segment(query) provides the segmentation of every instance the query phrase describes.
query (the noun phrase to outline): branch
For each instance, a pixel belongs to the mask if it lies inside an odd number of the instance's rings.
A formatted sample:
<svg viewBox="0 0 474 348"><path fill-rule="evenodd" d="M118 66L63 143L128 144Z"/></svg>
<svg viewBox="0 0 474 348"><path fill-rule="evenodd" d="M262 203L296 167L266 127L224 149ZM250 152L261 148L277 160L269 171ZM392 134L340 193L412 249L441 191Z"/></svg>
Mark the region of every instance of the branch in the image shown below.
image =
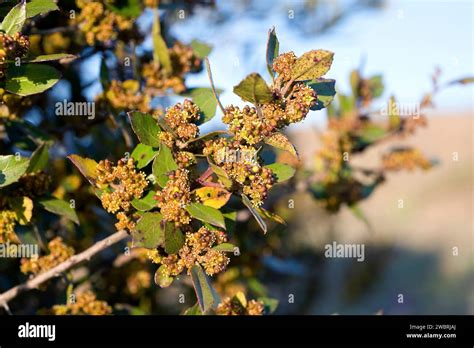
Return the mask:
<svg viewBox="0 0 474 348"><path fill-rule="evenodd" d="M83 261L87 261L91 259L92 256L112 245L126 238L129 234L124 230L120 230L112 235L96 243L89 248L82 252L69 258L69 259L49 270L40 274L24 283L14 287L0 295L0 304L9 312L7 303L21 293L36 288L41 284L52 278L56 277Z"/></svg>
<svg viewBox="0 0 474 348"><path fill-rule="evenodd" d="M209 78L212 91L217 102L219 107L224 115L225 115L225 110L219 99L213 80L209 59L206 56L205 60L205 64L208 75L208 79Z"/></svg>

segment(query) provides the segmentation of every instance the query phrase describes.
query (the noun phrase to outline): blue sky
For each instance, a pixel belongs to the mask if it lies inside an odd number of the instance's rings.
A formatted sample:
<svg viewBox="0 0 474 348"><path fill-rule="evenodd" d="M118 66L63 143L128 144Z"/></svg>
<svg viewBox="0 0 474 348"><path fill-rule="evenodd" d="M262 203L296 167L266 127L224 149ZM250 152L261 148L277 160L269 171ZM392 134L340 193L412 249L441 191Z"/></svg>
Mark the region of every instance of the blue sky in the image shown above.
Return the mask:
<svg viewBox="0 0 474 348"><path fill-rule="evenodd" d="M205 15L199 15L177 23L173 28L173 33L186 43L197 37L213 45L214 49L210 57L216 85L226 91L222 96L223 103L241 104L240 99L231 93L233 86L249 73L255 71L267 77L264 60L267 32L270 27L275 26L280 42L280 52L292 50L298 55L310 49L321 48L335 51L333 67L327 76L336 79L338 88L343 91L348 89L347 76L351 69L358 66L362 57L366 57L365 69L366 74L383 73L386 86L386 96L393 94L402 102L416 102L431 86L430 76L437 65L443 70L441 81L474 75L474 22L474 1L415 1L388 1L383 8L376 10L370 9L356 12L329 31L321 35L305 34L298 29L293 21L303 20L296 15L294 19L288 19L288 11L301 5L300 1L263 2L262 10L277 2L264 18L257 17L251 12L242 11L234 15L231 20L215 25L210 23ZM435 100L438 110L473 111L474 90L472 86L454 87L441 93ZM207 76L203 74L189 78L190 85L208 85ZM218 1L217 6L228 7L229 1ZM311 24L311 18L305 18L305 23Z"/></svg>

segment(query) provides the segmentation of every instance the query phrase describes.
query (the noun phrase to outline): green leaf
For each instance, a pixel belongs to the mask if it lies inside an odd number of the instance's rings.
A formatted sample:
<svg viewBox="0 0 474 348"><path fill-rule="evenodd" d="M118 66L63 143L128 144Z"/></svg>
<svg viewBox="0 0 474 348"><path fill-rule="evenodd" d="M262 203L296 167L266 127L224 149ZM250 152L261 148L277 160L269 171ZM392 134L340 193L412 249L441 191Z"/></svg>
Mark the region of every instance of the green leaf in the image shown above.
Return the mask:
<svg viewBox="0 0 474 348"><path fill-rule="evenodd" d="M369 79L370 86L372 95L373 98L377 98L379 97L383 94L384 88L383 78L382 75L375 75Z"/></svg>
<svg viewBox="0 0 474 348"><path fill-rule="evenodd" d="M361 141L366 144L371 144L383 138L387 135L387 133L386 129L378 125L374 124L368 124L362 128L359 134L360 138Z"/></svg>
<svg viewBox="0 0 474 348"><path fill-rule="evenodd" d="M29 164L29 160L28 158L12 155L8 155L6 156L0 156L0 187L4 187L16 182L25 173L27 169Z"/></svg>
<svg viewBox="0 0 474 348"><path fill-rule="evenodd" d="M100 72L99 76L101 85L104 91L105 91L109 88L110 84L110 76L106 60L105 52L101 58Z"/></svg>
<svg viewBox="0 0 474 348"><path fill-rule="evenodd" d="M42 143L32 154L30 158L28 167L26 172L28 173L32 173L43 170L47 165L48 164L49 154L49 145L45 143Z"/></svg>
<svg viewBox="0 0 474 348"><path fill-rule="evenodd" d="M297 59L293 67L291 76L295 81L306 80L311 80L319 78L326 74L329 70L332 64L334 53L329 51L323 50L312 50L307 52Z"/></svg>
<svg viewBox="0 0 474 348"><path fill-rule="evenodd" d="M327 107L333 100L336 93L335 86L335 80L329 79L318 79L314 80L308 81L305 83L316 92L317 96L317 101L315 106L310 109L314 110L320 110Z"/></svg>
<svg viewBox="0 0 474 348"><path fill-rule="evenodd" d="M183 312L183 315L201 315L203 314L199 306L199 305L198 301L196 304L191 307L187 309Z"/></svg>
<svg viewBox="0 0 474 348"><path fill-rule="evenodd" d="M235 85L233 89L234 93L241 97L243 100L251 102L255 104L267 103L273 100L273 95L270 89L264 79L257 73L253 73L249 75L236 86Z"/></svg>
<svg viewBox="0 0 474 348"><path fill-rule="evenodd" d="M217 101L215 97L211 88L196 88L192 90L191 95L193 102L199 107L201 115L199 124L204 123L210 121L214 117L216 113Z"/></svg>
<svg viewBox="0 0 474 348"><path fill-rule="evenodd" d="M176 254L180 250L183 245L185 241L184 235L183 235L182 231L175 227L174 223L167 223L165 227L165 252L168 254Z"/></svg>
<svg viewBox="0 0 474 348"><path fill-rule="evenodd" d="M163 244L164 242L164 235L161 224L162 220L162 214L155 212L157 213L145 212L141 217L136 224L135 229L131 232L133 240L133 247L143 247L149 249L153 249Z"/></svg>
<svg viewBox="0 0 474 348"><path fill-rule="evenodd" d="M285 225L286 225L286 223L284 219L280 216L275 213L269 211L261 207L260 207L256 209L260 215L266 218L274 221L280 224Z"/></svg>
<svg viewBox="0 0 474 348"><path fill-rule="evenodd" d="M174 159L171 151L169 147L164 144L161 144L159 152L155 157L152 167L152 172L155 177L157 182L160 186L160 187L164 187L169 179L168 177L168 173L177 169L178 169L178 165L176 163Z"/></svg>
<svg viewBox="0 0 474 348"><path fill-rule="evenodd" d="M209 163L209 165L213 170L214 174L218 177L219 181L223 184L225 188L229 189L232 187L233 183L232 179L228 176L224 169L213 163L208 159Z"/></svg>
<svg viewBox="0 0 474 348"><path fill-rule="evenodd" d="M292 167L288 165L280 163L272 163L274 164L266 165L265 167L271 170L274 174L278 183L283 182L291 178L295 173L295 169Z"/></svg>
<svg viewBox="0 0 474 348"><path fill-rule="evenodd" d="M157 10L155 10L154 17L152 33L153 41L153 58L156 63L160 63L161 67L166 71L171 72L172 70L172 66L170 57L168 49L166 43L161 35L160 22L159 15Z"/></svg>
<svg viewBox="0 0 474 348"><path fill-rule="evenodd" d="M31 0L30 2L26 3L26 16L27 18L31 18L37 15L41 14L45 14L51 11L59 10L58 9L58 7L54 0Z"/></svg>
<svg viewBox="0 0 474 348"><path fill-rule="evenodd" d="M164 265L161 265L155 273L154 279L155 283L161 287L161 288L165 288L171 285L174 279L174 278L169 276L165 271L165 269L166 269Z"/></svg>
<svg viewBox="0 0 474 348"><path fill-rule="evenodd" d="M360 76L359 70L355 69L351 71L350 76L350 82L352 93L355 99L359 97L358 92L360 81L361 77Z"/></svg>
<svg viewBox="0 0 474 348"><path fill-rule="evenodd" d="M148 211L156 207L156 202L154 199L154 197L156 193L155 191L151 190L143 197L139 199L133 199L131 203L133 207L139 211Z"/></svg>
<svg viewBox="0 0 474 348"><path fill-rule="evenodd" d="M247 207L252 214L256 220L258 224L264 233L265 235L267 232L267 226L265 222L258 212L253 206L251 202L246 195L242 194L242 200L243 204Z"/></svg>
<svg viewBox="0 0 474 348"><path fill-rule="evenodd" d="M288 138L284 134L279 132L275 132L268 137L264 139L265 143L279 149L290 152L293 155L297 158L299 158L298 154L295 147L294 146Z"/></svg>
<svg viewBox="0 0 474 348"><path fill-rule="evenodd" d="M226 228L224 217L221 212L217 209L198 203L191 203L185 208L191 216L201 221L206 222L212 225L220 227L224 229Z"/></svg>
<svg viewBox="0 0 474 348"><path fill-rule="evenodd" d="M372 226L371 226L370 222L363 211L358 204L353 204L348 206L351 211L354 215L354 216L363 222L364 222L368 229L372 230Z"/></svg>
<svg viewBox="0 0 474 348"><path fill-rule="evenodd" d="M161 131L161 129L156 119L155 119L149 114L133 111L128 113L132 128L134 132L137 136L141 143L149 146L156 147L160 146L159 134Z"/></svg>
<svg viewBox="0 0 474 348"><path fill-rule="evenodd" d="M193 284L199 305L201 311L205 313L212 309L215 309L220 302L220 299L203 270L200 265L196 265L191 268L191 276Z"/></svg>
<svg viewBox="0 0 474 348"><path fill-rule="evenodd" d="M33 58L22 60L22 63L33 63L44 62L62 60L71 60L77 58L77 56L71 54L63 53L56 53L58 54L41 55Z"/></svg>
<svg viewBox="0 0 474 348"><path fill-rule="evenodd" d="M265 314L272 314L277 308L279 303L280 302L276 299L265 297L260 297L256 300L263 302L264 304L265 310L264 308Z"/></svg>
<svg viewBox="0 0 474 348"><path fill-rule="evenodd" d="M21 197L20 195L16 197L9 197L8 201L10 208L16 213L18 221L19 221L20 225L25 225L31 221L33 208L34 206L33 202L30 197L25 196Z"/></svg>
<svg viewBox="0 0 474 348"><path fill-rule="evenodd" d="M202 59L206 57L210 54L212 50L212 46L209 45L201 41L194 39L190 44L194 52L198 57Z"/></svg>
<svg viewBox="0 0 474 348"><path fill-rule="evenodd" d="M85 158L74 154L67 157L71 160L71 161L78 169L87 180L95 187L97 178L97 167L98 163L93 159Z"/></svg>
<svg viewBox="0 0 474 348"><path fill-rule="evenodd" d="M46 210L54 214L62 216L70 220L79 225L79 220L75 210L71 206L68 202L58 199L50 197L52 198L46 198L38 200L38 203Z"/></svg>
<svg viewBox="0 0 474 348"><path fill-rule="evenodd" d="M212 248L212 249L223 252L234 252L235 248L235 247L233 244L229 243L222 243L218 245Z"/></svg>
<svg viewBox="0 0 474 348"><path fill-rule="evenodd" d="M134 18L140 16L142 12L141 1L139 0L114 0L113 4L107 3L106 5L109 9L118 14L122 16L127 17Z"/></svg>
<svg viewBox="0 0 474 348"><path fill-rule="evenodd" d="M146 166L151 162L158 153L154 148L148 145L142 144L144 143L139 143L132 152L131 157L136 160L137 164L136 165L138 169L144 168Z"/></svg>
<svg viewBox="0 0 474 348"><path fill-rule="evenodd" d="M276 35L275 28L271 28L269 31L266 52L266 56L267 68L269 73L272 77L273 79L274 75L273 66L273 61L279 54L279 43L278 39Z"/></svg>
<svg viewBox="0 0 474 348"><path fill-rule="evenodd" d="M12 93L24 96L40 93L54 86L59 80L61 76L59 72L53 67L41 64L27 64L19 66L9 64L6 73L6 78L5 89Z"/></svg>
<svg viewBox="0 0 474 348"><path fill-rule="evenodd" d="M13 35L18 32L20 32L25 22L26 18L26 1L22 1L12 8L5 17L2 22L0 28L2 30L9 35Z"/></svg>

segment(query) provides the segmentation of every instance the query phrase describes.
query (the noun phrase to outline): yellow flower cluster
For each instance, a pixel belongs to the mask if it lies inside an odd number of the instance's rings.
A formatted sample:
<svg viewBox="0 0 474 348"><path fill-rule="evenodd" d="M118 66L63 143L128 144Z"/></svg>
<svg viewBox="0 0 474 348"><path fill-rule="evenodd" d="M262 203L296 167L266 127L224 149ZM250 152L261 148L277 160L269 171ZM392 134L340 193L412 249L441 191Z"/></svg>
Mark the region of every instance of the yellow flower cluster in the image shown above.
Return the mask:
<svg viewBox="0 0 474 348"><path fill-rule="evenodd" d="M267 196L268 192L272 187L275 182L274 174L270 169L260 166L257 160L257 151L253 146L243 145L236 141L230 141L224 138L207 141L203 150L203 154L212 158L214 162L224 170L230 178L234 180L242 188L242 192L250 197L253 205L257 207L262 205Z"/></svg>
<svg viewBox="0 0 474 348"><path fill-rule="evenodd" d="M185 81L185 75L190 72L199 72L202 68L202 60L197 56L192 48L178 41L176 41L172 47L168 49L172 68L171 71L167 71L161 66L153 62L144 64L142 70L142 75L145 80L145 84L147 91L152 95L159 95L165 93L168 89L172 89L176 94L180 94L186 90Z"/></svg>
<svg viewBox="0 0 474 348"><path fill-rule="evenodd" d="M151 286L151 275L149 271L145 270L140 270L133 272L128 276L126 281L127 285L128 292L133 295L139 294L142 290L147 289Z"/></svg>
<svg viewBox="0 0 474 348"><path fill-rule="evenodd" d="M17 216L15 212L10 210L2 210L0 213L0 244L3 244L7 242L17 243L19 242L14 230L17 220Z"/></svg>
<svg viewBox="0 0 474 348"><path fill-rule="evenodd" d="M49 254L38 258L24 259L21 260L21 272L26 274L31 273L36 275L45 272L70 258L74 253L74 249L64 244L61 237L56 237L48 243Z"/></svg>
<svg viewBox="0 0 474 348"><path fill-rule="evenodd" d="M54 315L110 315L112 312L112 308L105 301L101 301L96 299L96 295L91 291L85 291L85 292L78 294L76 299L72 302L65 305L55 305L51 308Z"/></svg>
<svg viewBox="0 0 474 348"><path fill-rule="evenodd" d="M150 105L150 97L140 92L140 83L136 80L130 80L122 81L112 80L110 85L106 91L97 97L97 101L100 109L106 109L106 105L109 105L118 112L132 110L138 110L142 112L148 112L151 110Z"/></svg>
<svg viewBox="0 0 474 348"><path fill-rule="evenodd" d="M219 304L216 310L216 315L263 315L264 310L264 306L263 302L255 300L251 300L246 302L244 307L244 305L238 298L234 297L233 298L227 297Z"/></svg>
<svg viewBox="0 0 474 348"><path fill-rule="evenodd" d="M197 264L201 265L207 274L211 276L221 272L225 269L230 260L223 252L213 249L214 246L227 242L227 236L223 231L215 230L211 230L205 227L201 227L197 232L190 232L186 233L185 242L183 246L177 254L171 254L167 256L162 256L157 250L149 251L149 258L155 263L161 264L164 267L163 271L165 275L172 277L177 276L182 273L186 268L189 272L192 267Z"/></svg>
<svg viewBox="0 0 474 348"><path fill-rule="evenodd" d="M339 175L344 163L344 153L350 154L352 151L352 143L349 134L350 131L356 127L355 122L353 118L344 118L340 119L331 119L329 122L327 131L321 136L322 146L315 156L315 170L318 180L325 184L334 183L339 180Z"/></svg>
<svg viewBox="0 0 474 348"><path fill-rule="evenodd" d="M9 93L4 89L0 87L0 120L1 118L12 120L18 117L22 112L26 108L31 105L31 100L29 97L25 97L14 94ZM0 76L1 74L1 64L0 62Z"/></svg>
<svg viewBox="0 0 474 348"><path fill-rule="evenodd" d="M265 118L258 115L255 107L245 106L242 110L238 107L231 105L225 109L225 113L222 119L224 123L229 125L229 131L234 134L236 140L243 141L251 145L253 145L261 141L266 137L269 136L276 126L276 121L274 125Z"/></svg>
<svg viewBox="0 0 474 348"><path fill-rule="evenodd" d="M417 168L421 168L423 170L427 170L432 167L432 163L426 158L423 155L419 150L410 148L408 149L402 149L390 152L384 155L382 159L383 163L383 169L393 171L407 170L412 171Z"/></svg>
<svg viewBox="0 0 474 348"><path fill-rule="evenodd" d="M165 221L174 222L177 227L190 224L191 219L189 213L183 208L191 202L191 197L189 177L189 171L185 169L178 169L169 175L169 179L164 188L156 193L155 198Z"/></svg>
<svg viewBox="0 0 474 348"><path fill-rule="evenodd" d="M135 166L133 158L123 159L118 161L117 166L113 166L111 162L107 160L100 161L96 168L97 176L97 186L105 189L100 198L103 206L109 213L116 213L117 220L116 229L126 229L131 230L135 227L135 223L131 217L129 212L132 200L141 198L145 189L148 184L144 172L137 172Z"/></svg>
<svg viewBox="0 0 474 348"><path fill-rule="evenodd" d="M28 37L21 34L20 32L13 35L9 35L3 32L0 32L0 82L5 78L5 72L7 64L7 61L14 61L19 58L24 58L28 53L29 47L30 45ZM0 118L14 119L27 107L31 104L30 98L25 98L21 96L9 93L2 88L0 88Z"/></svg>
<svg viewBox="0 0 474 348"><path fill-rule="evenodd" d="M167 109L166 113L163 120L176 136L178 140L186 142L197 137L199 133L199 128L194 122L198 121L200 117L200 111L197 105L192 102L191 100L185 99L183 103L178 103ZM163 139L169 138L169 134L164 131Z"/></svg>
<svg viewBox="0 0 474 348"><path fill-rule="evenodd" d="M133 22L107 9L103 2L92 0L76 0L76 4L81 10L81 12L73 22L78 25L79 29L85 36L86 41L88 45L93 46L96 44L106 44L111 41L116 40L120 32L132 29L133 25Z"/></svg>
<svg viewBox="0 0 474 348"><path fill-rule="evenodd" d="M18 58L23 58L27 55L29 48L30 43L28 37L21 34L22 33L17 33L12 36L7 34L3 32L0 32L0 79L3 79L7 60L11 60L13 61Z"/></svg>
<svg viewBox="0 0 474 348"><path fill-rule="evenodd" d="M290 80L291 78L291 73L293 66L295 63L297 58L294 52L289 51L291 52L284 53L275 58L273 62L273 69L279 76L285 82Z"/></svg>

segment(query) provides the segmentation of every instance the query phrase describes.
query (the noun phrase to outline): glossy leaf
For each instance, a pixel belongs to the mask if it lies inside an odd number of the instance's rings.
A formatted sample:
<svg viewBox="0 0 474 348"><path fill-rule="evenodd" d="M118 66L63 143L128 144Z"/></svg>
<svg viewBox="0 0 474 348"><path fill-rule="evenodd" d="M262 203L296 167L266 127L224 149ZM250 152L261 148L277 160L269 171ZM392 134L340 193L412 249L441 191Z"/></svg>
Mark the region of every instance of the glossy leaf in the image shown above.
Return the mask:
<svg viewBox="0 0 474 348"><path fill-rule="evenodd" d="M190 45L192 48L195 54L201 59L206 57L210 54L212 50L212 46L209 45L201 41L195 39L191 41Z"/></svg>
<svg viewBox="0 0 474 348"><path fill-rule="evenodd" d="M28 64L17 66L9 64L7 69L6 76L5 89L12 93L24 96L41 93L55 85L59 80L61 76L59 72L52 66L40 64Z"/></svg>
<svg viewBox="0 0 474 348"><path fill-rule="evenodd" d="M177 169L178 169L178 166L174 160L171 150L165 144L161 144L159 152L155 157L154 162L153 160L152 170L157 182L161 186L159 187L164 187L169 179L168 177L168 173Z"/></svg>
<svg viewBox="0 0 474 348"><path fill-rule="evenodd" d="M273 66L273 61L279 54L279 43L278 39L276 35L275 28L271 28L269 31L266 52L266 56L267 68L269 73L272 77L273 78L275 74L274 75Z"/></svg>
<svg viewBox="0 0 474 348"><path fill-rule="evenodd" d="M274 221L280 224L286 225L286 223L284 219L275 213L269 211L265 209L260 207L261 208L256 209L260 215L266 218Z"/></svg>
<svg viewBox="0 0 474 348"><path fill-rule="evenodd" d="M216 113L217 101L213 93L212 89L208 88L196 88L191 91L191 96L194 103L199 107L201 115L199 123L204 123L210 121L214 117Z"/></svg>
<svg viewBox="0 0 474 348"><path fill-rule="evenodd" d="M265 235L267 232L267 226L265 222L258 212L253 206L251 202L248 198L248 197L243 194L242 195L242 200L243 204L247 207L256 220L258 224L264 233Z"/></svg>
<svg viewBox="0 0 474 348"><path fill-rule="evenodd" d="M228 201L232 193L222 188L214 187L202 187L195 190L194 189L194 193L200 198L200 200L204 205L218 209L225 205Z"/></svg>
<svg viewBox="0 0 474 348"><path fill-rule="evenodd" d="M142 12L141 1L139 0L117 0L111 3L106 3L106 5L109 9L118 14L125 17L129 17L134 18L139 16Z"/></svg>
<svg viewBox="0 0 474 348"><path fill-rule="evenodd" d="M20 32L25 22L26 18L26 1L22 1L12 8L4 18L0 26L0 29L4 31L7 35L13 35L18 32Z"/></svg>
<svg viewBox="0 0 474 348"><path fill-rule="evenodd" d="M156 201L154 197L156 193L155 191L151 190L143 197L139 199L133 199L131 203L133 207L139 211L148 211L156 207Z"/></svg>
<svg viewBox="0 0 474 348"><path fill-rule="evenodd" d="M38 199L38 203L46 210L54 214L62 216L72 221L77 224L79 224L79 220L75 210L71 207L70 203L59 199L53 198L44 198L39 200Z"/></svg>
<svg viewBox="0 0 474 348"><path fill-rule="evenodd" d="M329 70L332 64L334 53L329 51L323 50L312 50L307 52L297 59L292 69L291 78L297 81L307 80L311 80L319 78L326 74Z"/></svg>
<svg viewBox="0 0 474 348"><path fill-rule="evenodd" d="M289 152L293 155L298 158L298 154L295 147L294 146L288 138L284 134L279 132L276 132L264 139L265 143L279 149L284 150Z"/></svg>
<svg viewBox="0 0 474 348"><path fill-rule="evenodd" d="M47 12L58 10L58 6L54 0L30 0L32 1L26 3L26 16L27 18L31 18L37 15L44 14L49 13Z"/></svg>
<svg viewBox="0 0 474 348"><path fill-rule="evenodd" d="M93 159L85 158L74 154L67 157L72 161L72 162L78 169L87 180L94 186L96 185L97 175L97 167L98 163L94 160Z"/></svg>
<svg viewBox="0 0 474 348"><path fill-rule="evenodd" d="M42 143L32 154L30 158L28 167L26 172L28 173L32 173L43 170L47 165L48 164L49 154L49 147L46 143Z"/></svg>
<svg viewBox="0 0 474 348"><path fill-rule="evenodd" d="M28 158L12 155L5 156L0 156L0 188L7 186L18 181L19 178L25 173L27 169L29 164L29 160Z"/></svg>
<svg viewBox="0 0 474 348"><path fill-rule="evenodd" d="M167 223L165 227L165 238L164 245L166 254L176 254L181 248L184 244L185 240L183 232L174 226L174 223Z"/></svg>
<svg viewBox="0 0 474 348"><path fill-rule="evenodd" d="M156 147L160 146L159 134L161 131L161 129L156 119L155 119L149 114L139 112L135 111L136 112L129 112L128 114L131 124L132 128L134 132L137 136L141 143L149 146Z"/></svg>
<svg viewBox="0 0 474 348"><path fill-rule="evenodd" d="M199 305L201 311L205 313L211 310L211 309L215 309L220 302L220 299L216 292L212 286L207 276L199 265L194 265L191 270L191 276L193 284Z"/></svg>
<svg viewBox="0 0 474 348"><path fill-rule="evenodd" d="M172 70L172 66L168 48L161 34L159 15L157 10L155 10L153 24L152 32L153 42L153 58L155 63L159 63L164 70L171 72Z"/></svg>
<svg viewBox="0 0 474 348"><path fill-rule="evenodd" d="M266 165L265 167L272 170L272 171L276 177L276 179L278 183L283 182L291 178L295 173L295 169L292 167L288 165L280 163L272 163L274 164Z"/></svg>
<svg viewBox="0 0 474 348"><path fill-rule="evenodd" d="M131 157L137 162L136 165L137 169L141 169L148 165L154 158L158 153L154 148L148 145L142 144L144 143L139 143L132 152Z"/></svg>
<svg viewBox="0 0 474 348"><path fill-rule="evenodd" d="M201 221L206 222L212 225L220 227L224 229L226 228L225 224L224 217L221 212L217 209L198 203L190 203L185 209L192 217Z"/></svg>
<svg viewBox="0 0 474 348"><path fill-rule="evenodd" d="M33 58L22 60L22 63L32 63L47 62L52 61L65 60L69 61L77 58L77 56L71 54L63 53L56 53L58 54L41 55Z"/></svg>
<svg viewBox="0 0 474 348"><path fill-rule="evenodd" d="M133 240L133 247L143 247L149 249L153 249L163 244L164 242L164 233L161 226L162 216L160 213L145 212L137 222L135 229L131 232Z"/></svg>
<svg viewBox="0 0 474 348"><path fill-rule="evenodd" d="M222 243L218 245L213 247L212 249L223 252L234 252L235 248L236 248L233 244L229 243Z"/></svg>
<svg viewBox="0 0 474 348"><path fill-rule="evenodd" d="M317 100L316 105L311 110L320 110L327 107L333 100L336 94L335 85L335 80L329 79L318 79L316 80L307 81L306 84L310 87L316 92L317 96Z"/></svg>
<svg viewBox="0 0 474 348"><path fill-rule="evenodd" d="M249 75L236 86L233 88L234 93L241 97L245 101L251 102L255 104L268 103L273 99L273 95L270 89L264 79L257 73L253 73Z"/></svg>
<svg viewBox="0 0 474 348"><path fill-rule="evenodd" d="M213 169L213 173L217 176L219 180L225 188L229 189L230 188L231 188L233 183L232 180L222 168L213 163L209 162L209 166Z"/></svg>
<svg viewBox="0 0 474 348"><path fill-rule="evenodd" d="M26 196L19 196L17 197L13 197L8 200L10 206L12 210L16 213L18 221L19 221L20 225L25 225L31 221L33 209L34 205L32 199Z"/></svg>

